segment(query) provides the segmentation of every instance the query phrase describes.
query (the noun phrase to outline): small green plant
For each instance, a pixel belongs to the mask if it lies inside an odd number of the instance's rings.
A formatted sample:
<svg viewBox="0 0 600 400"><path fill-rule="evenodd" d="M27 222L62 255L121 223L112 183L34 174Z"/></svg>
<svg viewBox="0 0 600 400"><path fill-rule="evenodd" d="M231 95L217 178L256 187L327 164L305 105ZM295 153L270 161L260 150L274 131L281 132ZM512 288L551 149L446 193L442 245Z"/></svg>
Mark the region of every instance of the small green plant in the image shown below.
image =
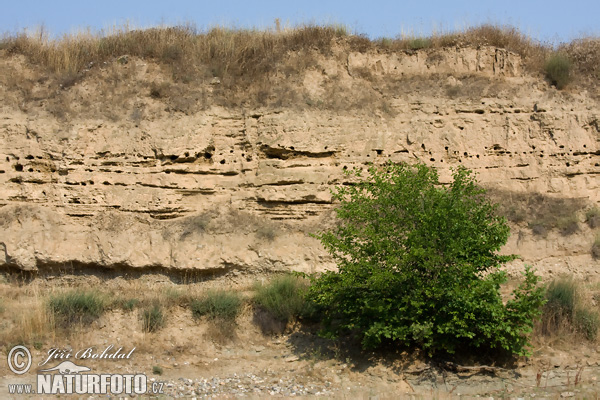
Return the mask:
<svg viewBox="0 0 600 400"><path fill-rule="evenodd" d="M161 304L156 303L141 310L142 327L145 332L156 332L164 326L165 320Z"/></svg>
<svg viewBox="0 0 600 400"><path fill-rule="evenodd" d="M596 207L591 208L593 209L588 210L585 214L585 220L589 227L593 229L600 227L600 208Z"/></svg>
<svg viewBox="0 0 600 400"><path fill-rule="evenodd" d="M105 310L107 303L105 297L95 291L74 290L51 296L48 304L51 311L55 316L56 321L60 325L67 326L74 323L89 323L101 316Z"/></svg>
<svg viewBox="0 0 600 400"><path fill-rule="evenodd" d="M561 89L565 87L571 80L571 63L567 56L559 53L555 53L549 57L544 66L545 70L546 76L552 84L556 86L557 89Z"/></svg>
<svg viewBox="0 0 600 400"><path fill-rule="evenodd" d="M153 374L158 375L162 375L163 373L163 368L161 366L155 365L152 370Z"/></svg>
<svg viewBox="0 0 600 400"><path fill-rule="evenodd" d="M256 290L255 301L257 305L268 311L272 316L283 322L287 323L292 319L301 316L307 312L308 303L305 298L305 292L308 285L302 278L290 274L281 276L275 278L265 285L257 285Z"/></svg>
<svg viewBox="0 0 600 400"><path fill-rule="evenodd" d="M241 309L242 302L238 294L234 292L230 292L222 290L213 290L208 292L205 296L200 299L191 300L190 306L192 313L195 318L206 316L211 319L220 319L226 321L234 321Z"/></svg>

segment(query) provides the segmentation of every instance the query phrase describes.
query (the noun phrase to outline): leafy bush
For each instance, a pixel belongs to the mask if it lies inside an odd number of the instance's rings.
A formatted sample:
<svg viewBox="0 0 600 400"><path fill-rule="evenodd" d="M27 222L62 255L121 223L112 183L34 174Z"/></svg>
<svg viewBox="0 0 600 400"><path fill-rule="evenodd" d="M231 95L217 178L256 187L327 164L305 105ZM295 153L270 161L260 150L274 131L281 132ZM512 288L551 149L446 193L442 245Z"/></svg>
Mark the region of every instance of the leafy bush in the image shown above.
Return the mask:
<svg viewBox="0 0 600 400"><path fill-rule="evenodd" d="M210 319L219 319L227 321L234 321L241 309L242 301L236 292L228 292L221 290L209 291L203 298L193 300L190 305L194 317L197 318L207 315Z"/></svg>
<svg viewBox="0 0 600 400"><path fill-rule="evenodd" d="M543 288L537 287L538 277L527 267L524 281L513 293L513 297L504 304L499 291L500 285L506 281L506 274L498 270L498 266L515 257L498 255L497 251L506 243L510 231L505 219L497 215L495 208L484 196L484 190L478 187L471 172L461 167L453 172L453 183L446 186L439 184L437 171L424 165L388 164L379 169L370 166L367 177L352 185L345 185L334 191L334 198L341 203L336 211L340 222L336 228L316 235L338 263L339 270L326 272L313 280L307 296L323 309L324 333L334 337L344 333L353 333L360 337L364 348L372 348L388 343L419 346L432 354L438 351L454 352L461 348L501 348L520 355L526 353L527 337L544 301ZM356 170L349 175L362 179L361 170Z"/></svg>
<svg viewBox="0 0 600 400"><path fill-rule="evenodd" d="M281 321L286 322L307 312L308 306L304 295L307 285L305 281L298 277L291 275L284 275L273 279L269 284L258 286L256 290L255 301L258 305L268 311L274 317Z"/></svg>
<svg viewBox="0 0 600 400"><path fill-rule="evenodd" d="M547 77L553 85L555 85L557 89L562 89L570 82L571 78L571 62L564 54L556 53L549 57L545 64L545 72Z"/></svg>
<svg viewBox="0 0 600 400"><path fill-rule="evenodd" d="M165 320L161 304L156 303L151 306L145 308L141 311L142 327L145 332L156 332L164 326Z"/></svg>
<svg viewBox="0 0 600 400"><path fill-rule="evenodd" d="M105 310L107 303L105 299L100 293L93 291L74 290L51 296L48 304L51 311L55 316L56 320L60 325L67 326L77 322L86 323L90 323L101 316Z"/></svg>

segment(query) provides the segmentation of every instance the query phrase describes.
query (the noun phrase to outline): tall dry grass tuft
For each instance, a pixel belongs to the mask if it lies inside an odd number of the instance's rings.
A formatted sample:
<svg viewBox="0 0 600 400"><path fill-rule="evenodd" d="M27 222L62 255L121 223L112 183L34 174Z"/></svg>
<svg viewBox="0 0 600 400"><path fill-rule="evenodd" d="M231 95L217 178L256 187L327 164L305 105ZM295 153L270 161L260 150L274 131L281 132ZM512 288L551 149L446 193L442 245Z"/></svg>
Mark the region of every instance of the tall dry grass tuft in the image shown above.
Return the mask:
<svg viewBox="0 0 600 400"><path fill-rule="evenodd" d="M47 310L45 298L44 299L36 289L31 292L13 299L5 298L3 302L4 310L2 317L4 322L0 331L0 342L4 343L8 346L22 343L36 346L40 343L47 341L55 341L56 335L54 316Z"/></svg>
<svg viewBox="0 0 600 400"><path fill-rule="evenodd" d="M172 66L177 77L182 78L190 74L200 73L233 80L247 80L269 71L283 58L288 51L300 51L310 49L317 49L322 52L327 52L331 45L332 39L346 34L344 29L337 26L324 26L308 25L278 32L216 27L205 32L199 32L193 25L133 30L127 26L112 29L109 33L85 31L53 40L43 28L33 33L26 32L4 39L2 47L10 53L24 54L30 61L59 74L74 75L101 62L111 61L116 57L127 55L158 61Z"/></svg>

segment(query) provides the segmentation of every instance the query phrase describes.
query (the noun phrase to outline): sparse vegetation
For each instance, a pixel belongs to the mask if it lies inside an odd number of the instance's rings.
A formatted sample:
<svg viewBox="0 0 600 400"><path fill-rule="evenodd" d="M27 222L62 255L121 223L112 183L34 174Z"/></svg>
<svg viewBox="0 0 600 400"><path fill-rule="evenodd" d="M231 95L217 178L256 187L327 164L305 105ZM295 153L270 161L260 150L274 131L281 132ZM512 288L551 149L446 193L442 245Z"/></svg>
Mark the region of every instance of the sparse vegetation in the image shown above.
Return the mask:
<svg viewBox="0 0 600 400"><path fill-rule="evenodd" d="M146 307L141 310L142 329L146 332L155 332L164 327L165 319L162 306L158 303Z"/></svg>
<svg viewBox="0 0 600 400"><path fill-rule="evenodd" d="M419 347L431 354L442 351L452 353L460 349L488 348L502 349L512 353L525 354L529 334L544 302L542 288L537 286L538 279L530 268L526 269L524 280L513 292L513 297L504 304L499 291L500 285L506 282L506 274L497 268L514 257L496 254L508 238L509 228L504 218L497 215L496 207L483 196L485 191L478 186L471 172L461 167L453 172L453 182L446 186L440 185L436 169L425 166L389 163L380 168L370 166L367 177L363 178L360 169L348 174L358 180L357 184L338 187L333 197L340 203L337 213L340 223L332 230L316 235L338 263L339 271L329 271L314 279L308 293L310 299L323 309L325 331L330 337L345 334L357 335L366 349L387 344Z"/></svg>
<svg viewBox="0 0 600 400"><path fill-rule="evenodd" d="M126 311L132 311L140 302L139 300L135 298L120 297L115 300L114 305Z"/></svg>
<svg viewBox="0 0 600 400"><path fill-rule="evenodd" d="M28 104L45 97L49 100L44 107L58 118L69 119L74 113L93 112L89 104L76 109L70 107L71 101L64 96L71 88L86 79L102 77L106 81L101 90L114 95L116 82L135 75L135 57L156 62L165 72L165 78L131 87L129 95L145 92L148 97L166 103L168 110L189 113L216 104L228 107L238 107L242 105L304 107L307 102L326 109L364 109L364 104L376 104L383 99L368 91L361 91L363 97L351 101L338 95L339 87L334 78L325 84L328 97L306 100L306 95L290 89L294 84L287 78L274 86L272 76L276 70L288 77L302 76L303 72L317 66L319 56L330 56L336 42L354 51L398 52L425 50L428 58L435 59L435 50L450 47L467 47L494 46L518 53L533 74L546 74L559 86L563 85L564 66L551 47L532 40L514 28L506 26L484 25L459 31L435 34L427 37L411 36L370 40L365 36L349 34L345 27L337 25L320 26L308 25L291 28L270 30L215 28L203 32L190 25L135 30L125 26L107 31L79 33L54 40L43 29L12 34L0 40L0 47L7 55L22 54L40 77L11 79L7 87L16 94L18 107L26 109ZM568 76L581 84L593 84L600 71L600 41L595 37L562 45L558 54L571 62ZM106 118L113 120L121 118L118 112L108 109L101 111ZM45 90L32 92L32 88L41 82L48 86ZM367 70L363 77L372 82L373 75ZM451 97L458 96L457 89L448 89ZM55 92L58 87L65 92Z"/></svg>
<svg viewBox="0 0 600 400"><path fill-rule="evenodd" d="M576 232L579 228L579 219L577 215L586 206L586 202L582 199L572 198L556 198L544 195L540 193L522 193L508 192L496 190L489 190L488 197L499 205L498 210L498 214L504 216L510 221L514 223L521 223L525 222L535 235L545 237L550 230L557 228L562 235L569 235Z"/></svg>
<svg viewBox="0 0 600 400"><path fill-rule="evenodd" d="M566 217L560 218L556 221L556 226L559 231L563 236L567 236L573 234L579 230L579 219L575 213L571 215Z"/></svg>
<svg viewBox="0 0 600 400"><path fill-rule="evenodd" d="M52 295L49 300L48 305L51 311L54 315L56 321L59 325L66 326L76 323L89 323L98 318L102 315L106 308L107 302L104 296L96 291L73 290L66 292Z"/></svg>
<svg viewBox="0 0 600 400"><path fill-rule="evenodd" d="M275 227L274 227L270 225L264 225L260 227L259 227L256 232L257 237L268 241L271 242L275 240L277 232L276 231Z"/></svg>
<svg viewBox="0 0 600 400"><path fill-rule="evenodd" d="M567 56L560 53L554 53L547 60L544 67L546 76L552 84L556 86L557 89L562 89L572 80L571 71L571 62Z"/></svg>
<svg viewBox="0 0 600 400"><path fill-rule="evenodd" d="M234 321L241 309L242 301L238 294L235 292L230 292L222 290L211 290L204 297L197 299L191 301L190 306L192 313L195 318L206 316L210 319L218 319L226 321Z"/></svg>

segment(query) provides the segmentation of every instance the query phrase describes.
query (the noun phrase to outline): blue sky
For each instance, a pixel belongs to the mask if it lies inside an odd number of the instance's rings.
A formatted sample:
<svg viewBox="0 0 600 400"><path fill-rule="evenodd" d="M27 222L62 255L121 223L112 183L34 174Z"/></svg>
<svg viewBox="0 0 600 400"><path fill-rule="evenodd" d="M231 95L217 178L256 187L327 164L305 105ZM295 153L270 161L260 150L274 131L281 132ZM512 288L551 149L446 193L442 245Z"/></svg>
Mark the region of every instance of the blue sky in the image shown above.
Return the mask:
<svg viewBox="0 0 600 400"><path fill-rule="evenodd" d="M377 1L373 0L343 1L312 0L291 2L279 1L209 1L105 0L101 1L71 0L38 1L24 0L5 0L0 17L0 32L11 33L43 24L54 35L73 32L82 28L102 29L127 22L136 27L142 27L193 22L201 29L217 24L230 26L264 28L273 26L275 18L292 25L304 22L329 23L343 23L356 32L366 34L372 38L384 36L393 37L403 33L428 34L434 30L441 31L453 30L488 22L513 25L534 38L555 43L566 41L586 35L600 36L600 1L509 0L491 1Z"/></svg>

